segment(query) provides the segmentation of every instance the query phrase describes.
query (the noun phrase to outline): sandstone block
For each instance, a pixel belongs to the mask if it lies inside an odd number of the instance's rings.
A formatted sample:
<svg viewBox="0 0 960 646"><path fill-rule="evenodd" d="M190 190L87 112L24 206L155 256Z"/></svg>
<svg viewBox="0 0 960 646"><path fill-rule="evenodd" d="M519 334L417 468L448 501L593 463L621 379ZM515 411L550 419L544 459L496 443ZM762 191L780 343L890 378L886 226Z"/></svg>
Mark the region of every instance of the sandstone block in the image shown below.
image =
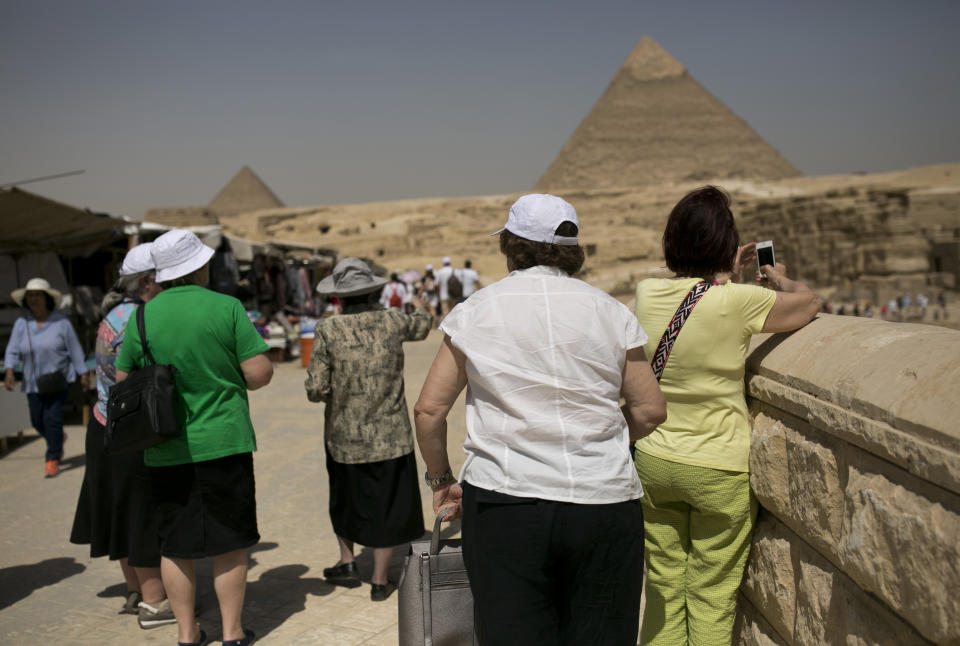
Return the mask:
<svg viewBox="0 0 960 646"><path fill-rule="evenodd" d="M921 646L928 642L901 619L858 587L855 583L812 549L801 542L794 542L794 551L797 564L797 602L794 644L808 646Z"/></svg>
<svg viewBox="0 0 960 646"><path fill-rule="evenodd" d="M826 434L820 433L801 420L765 406L764 411L755 417L751 446L751 484L758 499L763 506L772 511L804 539L835 555L843 521L843 491L840 480L841 465L838 460L840 442Z"/></svg>
<svg viewBox="0 0 960 646"><path fill-rule="evenodd" d="M789 509L788 489L789 477L789 469L785 429L781 422L765 414L760 414L755 419L750 451L750 472L751 486L760 504L769 509L783 513Z"/></svg>
<svg viewBox="0 0 960 646"><path fill-rule="evenodd" d="M774 517L762 511L758 518L744 581L741 591L779 634L790 640L793 636L796 605L797 607L794 567L791 544L798 539Z"/></svg>
<svg viewBox="0 0 960 646"><path fill-rule="evenodd" d="M791 525L803 538L835 554L841 535L843 517L844 501L841 483L838 442L814 431L807 435L788 428L786 436L789 470L789 496Z"/></svg>
<svg viewBox="0 0 960 646"><path fill-rule="evenodd" d="M865 456L860 464L851 466L847 487L844 532L840 547L843 570L864 589L874 594L927 638L941 644L960 643L960 508L958 497L920 481L885 463Z"/></svg>
<svg viewBox="0 0 960 646"><path fill-rule="evenodd" d="M749 601L741 595L738 601L738 613L733 632L733 644L740 646L788 646L787 642L783 640Z"/></svg>

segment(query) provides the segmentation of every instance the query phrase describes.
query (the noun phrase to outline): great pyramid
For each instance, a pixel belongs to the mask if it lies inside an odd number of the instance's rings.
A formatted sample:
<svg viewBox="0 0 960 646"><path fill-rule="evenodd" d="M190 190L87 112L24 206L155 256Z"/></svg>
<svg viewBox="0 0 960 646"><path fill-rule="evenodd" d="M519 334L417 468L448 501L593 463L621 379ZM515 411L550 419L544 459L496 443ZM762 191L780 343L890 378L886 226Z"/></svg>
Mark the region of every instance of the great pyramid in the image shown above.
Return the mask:
<svg viewBox="0 0 960 646"><path fill-rule="evenodd" d="M642 37L614 77L606 90L563 147L559 154L534 187L539 191L586 188L632 187L664 183L729 178L754 179L778 179L801 175L796 169L741 119L689 75L685 67L649 37Z"/></svg>
<svg viewBox="0 0 960 646"><path fill-rule="evenodd" d="M244 166L211 201L206 208L219 215L233 215L240 212L251 211L262 209L283 207L284 205L271 190L248 166Z"/></svg>

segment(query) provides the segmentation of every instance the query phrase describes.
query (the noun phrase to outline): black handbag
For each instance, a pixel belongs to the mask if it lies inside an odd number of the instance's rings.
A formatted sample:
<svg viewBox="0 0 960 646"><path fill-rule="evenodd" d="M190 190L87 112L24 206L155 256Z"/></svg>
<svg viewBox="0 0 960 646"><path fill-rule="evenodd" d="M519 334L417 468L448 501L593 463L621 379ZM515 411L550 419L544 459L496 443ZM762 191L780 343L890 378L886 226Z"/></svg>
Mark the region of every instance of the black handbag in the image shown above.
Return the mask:
<svg viewBox="0 0 960 646"><path fill-rule="evenodd" d="M67 389L68 385L67 381L61 371L56 371L38 376L36 380L38 394L45 394L58 393Z"/></svg>
<svg viewBox="0 0 960 646"><path fill-rule="evenodd" d="M129 374L127 378L110 389L107 404L107 421L105 437L106 450L112 454L142 451L181 434L178 419L178 398L174 377L177 370L171 365L158 365L150 352L145 336L144 309L142 305L136 310L136 319L142 347L145 365Z"/></svg>

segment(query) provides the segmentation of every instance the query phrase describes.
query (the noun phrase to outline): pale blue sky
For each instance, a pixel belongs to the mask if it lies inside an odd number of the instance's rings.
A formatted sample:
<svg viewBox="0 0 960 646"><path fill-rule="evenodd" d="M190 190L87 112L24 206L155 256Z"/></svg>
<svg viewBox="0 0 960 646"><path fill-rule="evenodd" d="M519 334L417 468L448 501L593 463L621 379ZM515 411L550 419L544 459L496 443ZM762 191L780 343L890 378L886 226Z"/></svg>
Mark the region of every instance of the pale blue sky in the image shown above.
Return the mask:
<svg viewBox="0 0 960 646"><path fill-rule="evenodd" d="M534 185L640 37L651 36L805 174L890 170L960 160L960 37L960 2L944 0L889 1L762 0L645 2L621 0L472 0L226 1L4 0L0 4L0 183L83 168L83 175L22 186L28 190L78 206L140 218L149 207L203 205L246 163L290 206L523 191Z"/></svg>

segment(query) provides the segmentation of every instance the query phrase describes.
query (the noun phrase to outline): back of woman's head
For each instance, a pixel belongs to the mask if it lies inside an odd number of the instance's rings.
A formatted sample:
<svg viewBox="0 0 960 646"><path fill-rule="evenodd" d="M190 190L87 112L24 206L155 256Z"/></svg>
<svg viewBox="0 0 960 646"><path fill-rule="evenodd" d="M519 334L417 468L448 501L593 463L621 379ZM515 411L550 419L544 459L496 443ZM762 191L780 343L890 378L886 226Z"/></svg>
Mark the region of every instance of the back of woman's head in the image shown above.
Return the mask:
<svg viewBox="0 0 960 646"><path fill-rule="evenodd" d="M556 267L568 274L573 275L580 271L585 259L584 249L579 245L562 245L531 241L520 237L505 229L499 235L501 252L507 257L509 266L516 270L520 270L542 265ZM555 235L565 237L575 237L579 234L577 225L570 221L564 221L556 228Z"/></svg>
<svg viewBox="0 0 960 646"><path fill-rule="evenodd" d="M704 277L732 270L739 244L739 237L729 205L729 197L722 189L712 186L706 186L688 193L675 205L670 214L664 231L662 243L667 267L679 276Z"/></svg>
<svg viewBox="0 0 960 646"><path fill-rule="evenodd" d="M109 312L126 298L133 298L138 295L140 287L140 277L147 274L152 274L152 272L142 272L142 273L123 275L119 276L112 288L106 293L100 305L101 315L105 316Z"/></svg>

